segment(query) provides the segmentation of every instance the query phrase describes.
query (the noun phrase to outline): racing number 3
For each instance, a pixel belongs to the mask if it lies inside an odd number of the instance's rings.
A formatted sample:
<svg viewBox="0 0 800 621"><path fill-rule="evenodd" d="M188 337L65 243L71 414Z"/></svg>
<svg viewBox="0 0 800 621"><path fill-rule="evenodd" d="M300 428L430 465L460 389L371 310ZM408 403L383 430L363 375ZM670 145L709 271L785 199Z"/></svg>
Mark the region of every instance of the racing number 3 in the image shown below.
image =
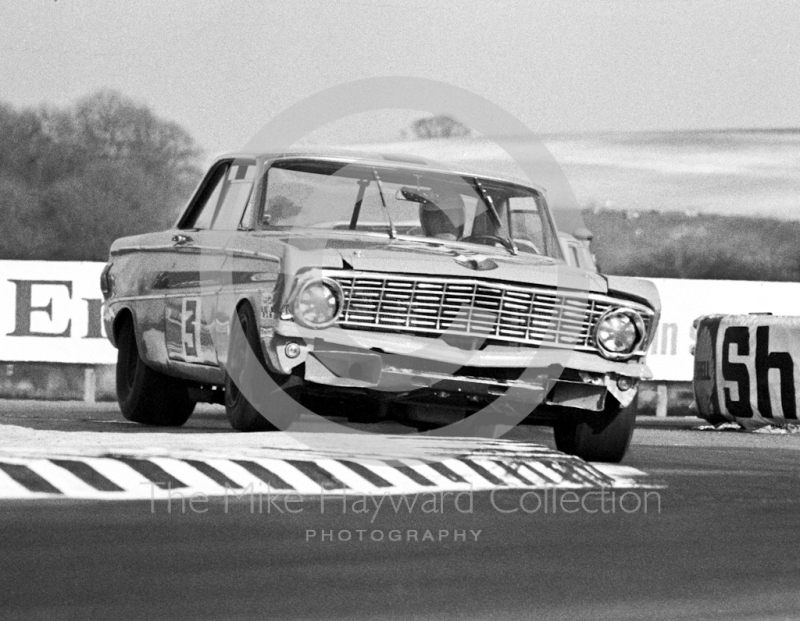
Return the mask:
<svg viewBox="0 0 800 621"><path fill-rule="evenodd" d="M183 299L183 306L181 315L182 321L182 341L185 358L197 359L200 357L198 353L200 342L200 329L199 311L200 301L196 298Z"/></svg>
<svg viewBox="0 0 800 621"><path fill-rule="evenodd" d="M787 352L769 352L769 326L757 326L756 332L755 373L758 412L765 418L773 417L769 391L769 371L773 369L779 371L781 404L785 419L797 419L794 379L794 366L792 356ZM732 400L731 391L728 387L724 388L725 407L734 417L751 418L753 414L750 398L750 376L748 365L742 362L731 362L730 357L730 346L735 344L737 356L750 356L750 329L744 325L726 328L722 350L722 376L725 381L735 383L738 388L738 400Z"/></svg>

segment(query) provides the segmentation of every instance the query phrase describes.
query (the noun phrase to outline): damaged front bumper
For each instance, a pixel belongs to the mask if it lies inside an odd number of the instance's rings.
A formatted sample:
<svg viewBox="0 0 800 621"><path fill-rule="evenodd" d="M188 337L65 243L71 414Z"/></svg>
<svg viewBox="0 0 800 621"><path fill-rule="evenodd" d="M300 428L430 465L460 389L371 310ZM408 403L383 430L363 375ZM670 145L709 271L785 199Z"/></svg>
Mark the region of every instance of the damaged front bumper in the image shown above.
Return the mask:
<svg viewBox="0 0 800 621"><path fill-rule="evenodd" d="M385 401L433 404L470 409L480 408L502 397L516 403L562 407L595 412L604 410L607 395L611 394L624 408L634 400L639 381L652 376L642 361L614 362L588 352L496 345L471 348L468 343L376 332L354 333L335 328L323 331L308 331L290 324L283 330L262 330L262 341L268 363L274 373L299 375L313 389L366 393Z"/></svg>

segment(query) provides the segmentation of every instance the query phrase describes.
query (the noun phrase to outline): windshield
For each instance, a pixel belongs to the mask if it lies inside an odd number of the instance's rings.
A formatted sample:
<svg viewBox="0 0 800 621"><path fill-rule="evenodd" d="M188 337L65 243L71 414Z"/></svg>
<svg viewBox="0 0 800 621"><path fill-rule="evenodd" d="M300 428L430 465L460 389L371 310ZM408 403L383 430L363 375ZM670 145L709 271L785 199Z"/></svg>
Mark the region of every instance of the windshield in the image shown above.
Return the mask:
<svg viewBox="0 0 800 621"><path fill-rule="evenodd" d="M494 247L503 252L542 254L558 257L549 217L538 193L525 187L488 180L439 173L333 162L307 161L277 162L268 170L260 228L268 230L307 228L380 234L435 240L441 243L463 243Z"/></svg>

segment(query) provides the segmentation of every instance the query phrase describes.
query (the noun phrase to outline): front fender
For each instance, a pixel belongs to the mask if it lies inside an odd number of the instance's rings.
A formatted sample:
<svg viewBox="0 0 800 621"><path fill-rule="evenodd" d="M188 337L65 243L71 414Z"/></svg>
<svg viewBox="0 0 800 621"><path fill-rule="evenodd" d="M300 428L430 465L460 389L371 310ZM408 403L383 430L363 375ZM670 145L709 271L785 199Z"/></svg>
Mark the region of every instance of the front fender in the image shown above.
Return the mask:
<svg viewBox="0 0 800 621"><path fill-rule="evenodd" d="M639 278L618 276L606 276L608 284L608 295L632 300L646 305L652 308L655 314L649 328L645 344L645 350L649 347L656 333L661 313L661 302L659 293L655 284L648 280Z"/></svg>

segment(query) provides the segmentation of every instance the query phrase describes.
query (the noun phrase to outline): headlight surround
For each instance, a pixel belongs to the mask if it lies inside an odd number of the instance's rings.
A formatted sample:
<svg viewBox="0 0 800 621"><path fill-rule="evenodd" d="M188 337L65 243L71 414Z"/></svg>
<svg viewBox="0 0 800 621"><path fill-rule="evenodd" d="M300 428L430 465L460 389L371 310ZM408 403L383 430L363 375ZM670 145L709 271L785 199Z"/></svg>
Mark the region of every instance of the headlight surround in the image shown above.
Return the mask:
<svg viewBox="0 0 800 621"><path fill-rule="evenodd" d="M644 321L639 313L631 309L616 307L603 313L595 326L594 337L595 344L603 356L610 359L625 359L633 355L644 341L646 334Z"/></svg>
<svg viewBox="0 0 800 621"><path fill-rule="evenodd" d="M312 278L301 285L293 297L291 308L292 315L295 321L302 326L313 329L320 329L332 325L340 316L342 309L344 296L340 285L334 280L327 278Z"/></svg>

